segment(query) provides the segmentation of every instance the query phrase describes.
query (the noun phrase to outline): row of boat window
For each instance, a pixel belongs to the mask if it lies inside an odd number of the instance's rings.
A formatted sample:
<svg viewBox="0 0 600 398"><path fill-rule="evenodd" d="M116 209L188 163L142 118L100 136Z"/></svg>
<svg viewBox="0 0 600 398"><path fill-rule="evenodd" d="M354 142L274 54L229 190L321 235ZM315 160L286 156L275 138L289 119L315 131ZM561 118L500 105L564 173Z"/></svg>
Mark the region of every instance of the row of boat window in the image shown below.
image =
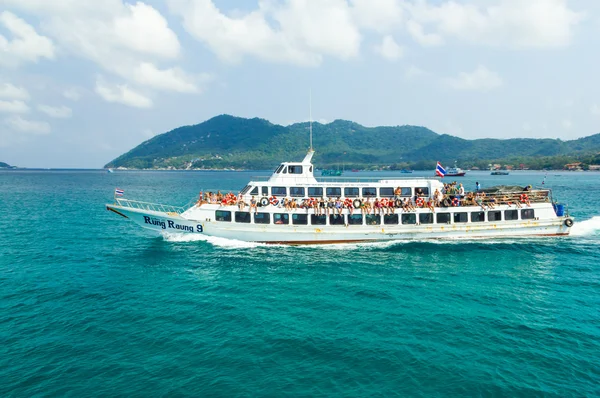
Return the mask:
<svg viewBox="0 0 600 398"><path fill-rule="evenodd" d="M343 197L349 198L364 197L395 197L394 191L398 188L388 187L365 187L361 188L355 187L346 187L342 189L341 187L289 187L289 197ZM270 187L271 191L269 193L269 187L265 186L252 188L249 184L241 192L242 196L247 193L251 188L250 195L261 196L279 196L284 197L288 196L288 187ZM412 197L412 187L400 187L400 196L407 197ZM425 196L429 196L429 187L419 187ZM379 189L379 196L377 191Z"/></svg>
<svg viewBox="0 0 600 398"><path fill-rule="evenodd" d="M281 165L276 169L275 173L277 174L281 173L285 174L289 173L290 174L303 174L303 167L300 165L291 165L289 166ZM312 166L309 166L309 172L312 172Z"/></svg>
<svg viewBox="0 0 600 398"><path fill-rule="evenodd" d="M388 214L382 215L374 214L322 215L294 213L273 213L273 224L288 224L301 225L308 225L310 220L310 225L378 225L383 224L387 225L404 224L435 224L466 223L470 221L474 223L486 221L486 213L488 222L502 221L502 214L505 221L519 220L519 210L507 210L503 211L488 211L464 212L418 213ZM252 216L250 212L236 211L233 215L233 220L238 223L251 223ZM253 213L254 224L271 224L271 213L259 213ZM215 221L232 222L232 211L216 210L215 215ZM534 209L521 209L520 214L522 220L535 219Z"/></svg>

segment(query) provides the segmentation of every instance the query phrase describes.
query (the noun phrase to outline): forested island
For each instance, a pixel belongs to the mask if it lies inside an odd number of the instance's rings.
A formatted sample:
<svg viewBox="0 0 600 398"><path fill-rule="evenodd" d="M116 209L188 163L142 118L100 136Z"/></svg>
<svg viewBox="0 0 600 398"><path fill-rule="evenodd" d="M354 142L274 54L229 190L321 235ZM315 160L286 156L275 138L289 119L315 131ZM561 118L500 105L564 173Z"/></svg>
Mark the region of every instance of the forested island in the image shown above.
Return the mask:
<svg viewBox="0 0 600 398"><path fill-rule="evenodd" d="M600 133L568 142L557 139L482 139L468 140L445 134L438 134L424 127L407 125L397 126L366 127L347 120L336 120L327 124L313 123L313 143L316 153L312 163L321 168L370 169L410 169L421 170L434 169L437 160L450 167L456 160L461 168L487 169L492 165L512 169L564 169L567 164L578 164L578 168L585 169L592 165L600 164ZM309 122L283 126L258 118L247 119L228 115L220 115L196 125L180 127L150 139L108 163L104 168L164 169L271 169L283 161L301 160L308 149Z"/></svg>
<svg viewBox="0 0 600 398"><path fill-rule="evenodd" d="M13 167L6 163L2 162L0 162L0 168L13 168Z"/></svg>

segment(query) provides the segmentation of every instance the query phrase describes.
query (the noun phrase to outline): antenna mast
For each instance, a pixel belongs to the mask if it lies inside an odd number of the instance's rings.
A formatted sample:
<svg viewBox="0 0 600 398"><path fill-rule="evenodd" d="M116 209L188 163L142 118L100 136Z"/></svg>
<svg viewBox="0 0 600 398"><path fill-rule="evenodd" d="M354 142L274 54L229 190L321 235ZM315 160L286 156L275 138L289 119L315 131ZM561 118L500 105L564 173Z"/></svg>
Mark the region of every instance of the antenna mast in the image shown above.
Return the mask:
<svg viewBox="0 0 600 398"><path fill-rule="evenodd" d="M313 151L312 132L312 91L313 90L309 89L309 111L310 117L309 115L310 120L309 124L310 138L310 151Z"/></svg>

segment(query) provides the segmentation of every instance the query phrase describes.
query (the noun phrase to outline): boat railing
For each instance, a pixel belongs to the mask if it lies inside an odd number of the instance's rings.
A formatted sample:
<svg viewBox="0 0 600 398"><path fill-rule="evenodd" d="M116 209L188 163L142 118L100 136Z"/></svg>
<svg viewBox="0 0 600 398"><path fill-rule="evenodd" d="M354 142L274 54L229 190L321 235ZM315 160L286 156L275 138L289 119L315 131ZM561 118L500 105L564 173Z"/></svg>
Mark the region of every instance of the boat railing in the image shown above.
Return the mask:
<svg viewBox="0 0 600 398"><path fill-rule="evenodd" d="M116 203L121 206L136 209L168 213L173 213L180 214L184 212L191 206L192 202L185 206L177 206L162 204L153 203L133 200L121 198L116 198Z"/></svg>
<svg viewBox="0 0 600 398"><path fill-rule="evenodd" d="M425 180L436 179L436 177L416 176L411 176L407 177L401 176L382 176L378 177L313 177L319 183L349 183L353 182L362 183L375 183L383 181L412 180ZM264 176L251 176L251 182L265 182L269 180L271 176L266 177ZM298 180L306 179L306 177L298 177ZM309 182L303 182L299 181L299 183L305 184Z"/></svg>

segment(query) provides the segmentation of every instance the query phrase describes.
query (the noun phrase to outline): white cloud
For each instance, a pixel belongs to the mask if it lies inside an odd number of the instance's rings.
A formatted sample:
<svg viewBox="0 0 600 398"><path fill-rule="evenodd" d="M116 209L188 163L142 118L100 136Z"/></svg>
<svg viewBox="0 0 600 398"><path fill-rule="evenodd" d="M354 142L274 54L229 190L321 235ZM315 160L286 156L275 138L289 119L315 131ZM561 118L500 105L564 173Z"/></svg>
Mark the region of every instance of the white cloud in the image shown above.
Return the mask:
<svg viewBox="0 0 600 398"><path fill-rule="evenodd" d="M53 118L70 118L72 115L72 110L66 106L54 107L46 105L39 105L38 110Z"/></svg>
<svg viewBox="0 0 600 398"><path fill-rule="evenodd" d="M10 118L5 120L5 122L10 129L26 133L43 135L41 134L49 134L51 130L50 125L46 122L23 119L21 116L14 116Z"/></svg>
<svg viewBox="0 0 600 398"><path fill-rule="evenodd" d="M406 69L405 74L405 78L410 79L426 75L427 74L429 74L424 70L414 65L411 65Z"/></svg>
<svg viewBox="0 0 600 398"><path fill-rule="evenodd" d="M68 99L72 101L77 101L81 98L82 94L80 89L76 88L68 88L63 92L63 96Z"/></svg>
<svg viewBox="0 0 600 398"><path fill-rule="evenodd" d="M375 46L375 52L379 53L383 58L393 61L398 59L402 57L404 53L403 48L397 44L391 35L387 35L383 37L381 44Z"/></svg>
<svg viewBox="0 0 600 398"><path fill-rule="evenodd" d="M184 93L194 93L200 91L196 83L198 80L206 80L210 77L206 75L198 77L189 75L179 68L176 67L163 70L158 69L153 63L142 63L135 71L133 75L136 82L140 84L162 90L169 90Z"/></svg>
<svg viewBox="0 0 600 398"><path fill-rule="evenodd" d="M27 90L21 87L18 87L10 83L0 83L0 98L4 98L22 100L29 100L29 94Z"/></svg>
<svg viewBox="0 0 600 398"><path fill-rule="evenodd" d="M96 82L95 90L106 102L118 103L138 108L148 108L152 107L152 100L134 91L126 85L110 85L104 82L100 78Z"/></svg>
<svg viewBox="0 0 600 398"><path fill-rule="evenodd" d="M19 100L10 100L6 101L4 100L0 100L0 113L25 113L29 112L29 108L27 104L23 101Z"/></svg>
<svg viewBox="0 0 600 398"><path fill-rule="evenodd" d="M596 104L593 104L590 109L590 112L594 115L600 115L600 105Z"/></svg>
<svg viewBox="0 0 600 398"><path fill-rule="evenodd" d="M451 36L471 43L498 45L520 48L535 47L559 47L568 45L571 40L573 27L585 18L585 14L570 9L566 0L497 0L492 2L482 2L483 6L479 6L475 4L465 4L453 1L445 1L437 5L431 5L424 1L419 1L413 4L407 5L411 15L417 22L430 25L436 28L439 34L446 36Z"/></svg>
<svg viewBox="0 0 600 398"><path fill-rule="evenodd" d="M460 73L458 77L446 79L446 82L450 87L461 90L474 90L487 91L502 86L503 82L498 74L488 69L483 65L479 65L474 71L469 73L465 72Z"/></svg>
<svg viewBox="0 0 600 398"><path fill-rule="evenodd" d="M570 130L573 126L573 124L571 120L567 119L563 119L561 123L562 127L567 130Z"/></svg>
<svg viewBox="0 0 600 398"><path fill-rule="evenodd" d="M315 66L320 64L324 55L328 55L343 59L354 57L359 53L361 35L352 17L351 11L345 0L323 0L319 2L298 0L291 0L283 4L266 1L259 2L259 8L238 17L225 16L210 0L169 0L168 4L172 12L181 16L186 30L195 38L204 43L222 60L233 63L238 62L246 55L254 56L272 62L283 62L306 66ZM272 25L268 21L275 21Z"/></svg>
<svg viewBox="0 0 600 398"><path fill-rule="evenodd" d="M400 2L396 0L350 0L352 7L351 11L354 19L361 27L372 29L379 32L387 32L400 27L403 21L404 11Z"/></svg>
<svg viewBox="0 0 600 398"><path fill-rule="evenodd" d="M435 46L443 44L443 39L440 35L431 33L428 34L424 32L422 25L417 22L413 20L409 20L406 25L407 30L411 37L416 41L423 46Z"/></svg>
<svg viewBox="0 0 600 398"><path fill-rule="evenodd" d="M179 81L171 85L163 84L164 80L172 82L177 78L188 77L181 69L176 67L160 70L154 66L154 62L177 59L181 52L181 46L176 35L169 27L166 19L152 6L138 1L134 5L120 0L87 1L63 0L0 0L16 8L24 10L38 17L46 33L55 39L64 51L70 54L91 60L105 70L131 82L152 87L158 86L162 89L189 92L198 90L192 90L189 84ZM77 100L79 95L74 92L69 92L70 99ZM135 71L142 69L147 74L137 77ZM155 70L148 72L148 65L152 66Z"/></svg>
<svg viewBox="0 0 600 398"><path fill-rule="evenodd" d="M55 50L52 41L46 37L39 35L33 27L12 13L7 11L0 12L0 22L14 37L10 40L0 34L0 64L7 66L16 67L25 62L36 62L41 58L53 59L55 55Z"/></svg>

